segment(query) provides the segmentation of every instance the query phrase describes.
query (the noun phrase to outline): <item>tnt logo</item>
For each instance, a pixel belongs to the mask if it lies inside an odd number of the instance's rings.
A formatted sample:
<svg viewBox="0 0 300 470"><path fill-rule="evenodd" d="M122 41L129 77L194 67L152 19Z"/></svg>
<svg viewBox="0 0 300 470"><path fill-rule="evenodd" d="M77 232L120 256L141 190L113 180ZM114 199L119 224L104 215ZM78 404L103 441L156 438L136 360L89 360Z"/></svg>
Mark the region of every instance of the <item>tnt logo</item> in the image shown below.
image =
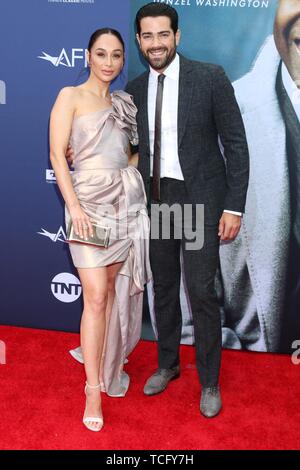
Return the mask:
<svg viewBox="0 0 300 470"><path fill-rule="evenodd" d="M0 104L6 104L6 85L4 81L0 80Z"/></svg>
<svg viewBox="0 0 300 470"><path fill-rule="evenodd" d="M53 294L58 300L62 302L69 303L76 301L81 295L82 289L80 282L78 278L72 274L68 273L61 273L56 275L53 279L51 283L51 290Z"/></svg>
<svg viewBox="0 0 300 470"><path fill-rule="evenodd" d="M4 341L0 341L0 364L6 364L6 345Z"/></svg>

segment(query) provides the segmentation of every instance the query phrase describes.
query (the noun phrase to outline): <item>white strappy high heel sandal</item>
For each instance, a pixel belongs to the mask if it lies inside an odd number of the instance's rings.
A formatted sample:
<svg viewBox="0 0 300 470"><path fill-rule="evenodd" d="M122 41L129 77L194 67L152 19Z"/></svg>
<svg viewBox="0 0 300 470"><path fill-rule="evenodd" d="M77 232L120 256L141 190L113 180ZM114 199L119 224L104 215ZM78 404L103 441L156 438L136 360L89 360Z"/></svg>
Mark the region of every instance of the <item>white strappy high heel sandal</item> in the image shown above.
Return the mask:
<svg viewBox="0 0 300 470"><path fill-rule="evenodd" d="M88 429L95 432L99 432L102 428L104 423L103 418L104 417L95 417L87 416L83 418L83 423L87 428ZM100 389L101 387L101 383L95 386L93 386L89 385L86 381L85 390L85 396L86 394L87 388L94 389ZM99 423L100 426L98 427L93 427L88 423Z"/></svg>

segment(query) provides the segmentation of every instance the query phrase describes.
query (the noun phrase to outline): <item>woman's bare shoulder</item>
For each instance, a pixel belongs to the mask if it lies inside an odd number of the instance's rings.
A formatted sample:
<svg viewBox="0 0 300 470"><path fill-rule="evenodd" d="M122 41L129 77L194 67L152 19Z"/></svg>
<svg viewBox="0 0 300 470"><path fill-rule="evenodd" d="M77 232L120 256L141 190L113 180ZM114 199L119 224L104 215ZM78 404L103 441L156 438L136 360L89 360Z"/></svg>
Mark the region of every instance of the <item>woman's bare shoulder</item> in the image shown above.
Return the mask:
<svg viewBox="0 0 300 470"><path fill-rule="evenodd" d="M78 94L77 87L70 86L66 86L61 89L58 94L58 98L65 100L69 100L68 101L77 99L78 98Z"/></svg>
<svg viewBox="0 0 300 470"><path fill-rule="evenodd" d="M78 92L77 87L70 86L66 86L61 89L58 94L56 100L54 107L54 111L56 109L63 109L75 112L77 108L80 101L80 96Z"/></svg>

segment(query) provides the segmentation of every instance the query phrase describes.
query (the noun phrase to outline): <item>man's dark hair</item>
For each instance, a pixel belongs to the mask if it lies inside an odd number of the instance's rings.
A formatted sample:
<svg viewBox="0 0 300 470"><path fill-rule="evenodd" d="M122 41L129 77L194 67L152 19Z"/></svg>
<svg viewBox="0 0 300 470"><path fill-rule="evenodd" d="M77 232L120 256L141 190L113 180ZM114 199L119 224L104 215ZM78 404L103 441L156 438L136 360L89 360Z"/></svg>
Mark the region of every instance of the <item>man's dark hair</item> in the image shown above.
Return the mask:
<svg viewBox="0 0 300 470"><path fill-rule="evenodd" d="M136 22L136 28L138 35L140 35L141 29L141 20L146 17L151 17L166 16L170 19L172 31L176 34L178 27L178 15L176 10L172 7L168 5L161 3L152 2L145 5L139 9L136 15L135 24Z"/></svg>

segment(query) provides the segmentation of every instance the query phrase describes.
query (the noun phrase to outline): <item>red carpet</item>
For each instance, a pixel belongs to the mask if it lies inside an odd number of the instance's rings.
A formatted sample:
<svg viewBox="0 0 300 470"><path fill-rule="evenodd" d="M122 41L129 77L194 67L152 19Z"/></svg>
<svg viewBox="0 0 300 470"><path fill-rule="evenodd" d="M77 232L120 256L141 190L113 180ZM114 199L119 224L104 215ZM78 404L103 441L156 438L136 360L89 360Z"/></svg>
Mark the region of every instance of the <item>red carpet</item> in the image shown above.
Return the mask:
<svg viewBox="0 0 300 470"><path fill-rule="evenodd" d="M199 414L199 399L200 389L194 364L194 348L185 345L181 350L182 373L180 379L173 382L163 394L152 397L145 397L142 392L143 384L156 366L156 344L149 342L141 342L130 357L130 362L126 367L131 379L131 385L126 398L111 398L103 395L103 405L105 425L101 433L93 433L85 429L81 422L84 404L84 373L83 366L75 362L68 353L69 349L78 345L78 335L58 332L10 327L0 327L0 339L6 343L7 352L6 365L0 365L1 390L0 395L0 449L88 449L127 450L136 449L164 450L225 449L300 449L300 412L299 407L300 367L292 364L289 356L230 351L224 350L221 377L222 395L224 407L220 415L212 420L206 419Z"/></svg>

